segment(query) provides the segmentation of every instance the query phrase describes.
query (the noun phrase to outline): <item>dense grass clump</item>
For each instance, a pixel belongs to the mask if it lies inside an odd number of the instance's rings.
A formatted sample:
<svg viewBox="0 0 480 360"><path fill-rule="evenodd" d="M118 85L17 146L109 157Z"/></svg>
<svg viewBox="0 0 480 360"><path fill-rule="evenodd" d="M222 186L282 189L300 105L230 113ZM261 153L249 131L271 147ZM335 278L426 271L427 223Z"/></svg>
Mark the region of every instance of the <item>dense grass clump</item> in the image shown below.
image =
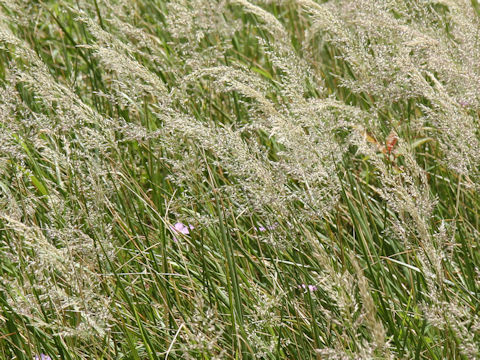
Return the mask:
<svg viewBox="0 0 480 360"><path fill-rule="evenodd" d="M0 359L455 359L480 359L480 225L480 7L476 0L168 0L0 0Z"/></svg>

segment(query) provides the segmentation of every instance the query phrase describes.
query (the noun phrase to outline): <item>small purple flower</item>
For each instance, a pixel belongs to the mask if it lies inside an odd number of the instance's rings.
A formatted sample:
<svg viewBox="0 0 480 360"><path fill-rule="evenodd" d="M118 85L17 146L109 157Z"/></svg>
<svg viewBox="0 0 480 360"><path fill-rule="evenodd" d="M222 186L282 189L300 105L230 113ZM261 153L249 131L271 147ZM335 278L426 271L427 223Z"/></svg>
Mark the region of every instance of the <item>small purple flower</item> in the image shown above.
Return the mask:
<svg viewBox="0 0 480 360"><path fill-rule="evenodd" d="M315 285L311 285L302 284L297 286L299 289L303 289L304 291L305 292L310 291L308 292L312 293L318 290L318 289Z"/></svg>
<svg viewBox="0 0 480 360"><path fill-rule="evenodd" d="M266 231L266 228L263 226L261 225L257 228L255 228L257 231L262 232Z"/></svg>
<svg viewBox="0 0 480 360"><path fill-rule="evenodd" d="M265 232L267 230L274 230L278 225L276 224L274 225L273 225L265 227L263 225L259 225L259 227L254 227L255 230L259 232Z"/></svg>
<svg viewBox="0 0 480 360"><path fill-rule="evenodd" d="M52 360L52 359L49 355L43 354L39 354L41 355L36 355L34 358L34 360Z"/></svg>
<svg viewBox="0 0 480 360"><path fill-rule="evenodd" d="M170 226L170 229L175 233L179 233L185 235L187 235L191 232L189 231L194 229L194 226L190 224L188 226L180 222L177 222L174 226ZM173 235L173 239L176 243L178 241L176 237L174 236Z"/></svg>

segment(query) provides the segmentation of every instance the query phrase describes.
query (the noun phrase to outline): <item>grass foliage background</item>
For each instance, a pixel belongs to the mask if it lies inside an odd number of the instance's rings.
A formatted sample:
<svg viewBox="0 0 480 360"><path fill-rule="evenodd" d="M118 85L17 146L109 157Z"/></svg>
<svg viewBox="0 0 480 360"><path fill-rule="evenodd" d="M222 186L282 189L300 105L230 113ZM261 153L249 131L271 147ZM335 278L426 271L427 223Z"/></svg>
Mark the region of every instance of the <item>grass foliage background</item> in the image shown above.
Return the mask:
<svg viewBox="0 0 480 360"><path fill-rule="evenodd" d="M0 359L31 359L41 354L60 359L480 359L479 177L480 45L479 7L476 0L281 0L60 0L56 1L0 0Z"/></svg>

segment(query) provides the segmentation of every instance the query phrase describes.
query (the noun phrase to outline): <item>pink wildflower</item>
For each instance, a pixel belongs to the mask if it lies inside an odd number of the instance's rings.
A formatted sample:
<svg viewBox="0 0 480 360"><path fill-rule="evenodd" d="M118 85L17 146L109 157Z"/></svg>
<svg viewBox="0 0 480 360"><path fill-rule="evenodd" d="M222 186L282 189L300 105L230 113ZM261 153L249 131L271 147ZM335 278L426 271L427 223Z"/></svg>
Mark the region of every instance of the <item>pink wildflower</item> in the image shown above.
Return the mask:
<svg viewBox="0 0 480 360"><path fill-rule="evenodd" d="M52 360L50 356L49 355L41 354L40 355L36 355L34 358L34 360Z"/></svg>
<svg viewBox="0 0 480 360"><path fill-rule="evenodd" d="M194 226L190 224L188 226L180 222L177 222L174 226L170 226L170 229L175 233L179 233L185 235L187 235L191 232L189 231L194 229ZM173 239L176 243L178 241L176 237L174 236L173 235Z"/></svg>
<svg viewBox="0 0 480 360"><path fill-rule="evenodd" d="M302 284L297 286L299 289L303 289L305 292L309 291L311 293L317 291L318 289L315 285L311 285Z"/></svg>

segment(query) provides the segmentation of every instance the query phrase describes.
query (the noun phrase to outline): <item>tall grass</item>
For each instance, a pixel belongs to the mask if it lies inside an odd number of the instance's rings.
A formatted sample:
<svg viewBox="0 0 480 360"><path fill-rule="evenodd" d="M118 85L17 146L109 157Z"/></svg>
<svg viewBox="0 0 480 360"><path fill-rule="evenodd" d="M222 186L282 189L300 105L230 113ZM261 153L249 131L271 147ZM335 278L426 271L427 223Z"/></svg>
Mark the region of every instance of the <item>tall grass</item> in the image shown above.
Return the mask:
<svg viewBox="0 0 480 360"><path fill-rule="evenodd" d="M480 8L476 0L328 0L171 0L0 0L0 359L135 359L480 359L480 291L479 220Z"/></svg>

